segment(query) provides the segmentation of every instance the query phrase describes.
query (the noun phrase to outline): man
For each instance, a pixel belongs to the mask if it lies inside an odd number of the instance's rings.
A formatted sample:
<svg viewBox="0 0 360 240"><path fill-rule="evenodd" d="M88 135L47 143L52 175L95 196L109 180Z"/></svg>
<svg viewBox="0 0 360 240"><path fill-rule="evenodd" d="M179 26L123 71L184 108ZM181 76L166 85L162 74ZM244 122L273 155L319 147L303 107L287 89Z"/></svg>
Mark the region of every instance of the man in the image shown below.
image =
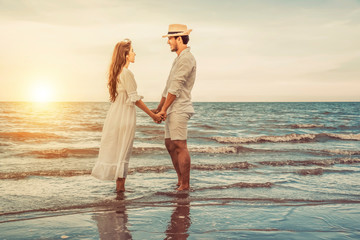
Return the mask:
<svg viewBox="0 0 360 240"><path fill-rule="evenodd" d="M162 37L168 37L168 43L172 52L176 52L177 56L174 61L160 102L157 108L152 111L159 114L165 119L165 145L170 155L178 177L178 191L190 189L190 169L191 161L189 152L187 148L187 124L192 115L195 113L191 100L191 91L195 82L196 72L196 62L187 45L191 29L188 30L186 25L178 24L170 24L168 34Z"/></svg>

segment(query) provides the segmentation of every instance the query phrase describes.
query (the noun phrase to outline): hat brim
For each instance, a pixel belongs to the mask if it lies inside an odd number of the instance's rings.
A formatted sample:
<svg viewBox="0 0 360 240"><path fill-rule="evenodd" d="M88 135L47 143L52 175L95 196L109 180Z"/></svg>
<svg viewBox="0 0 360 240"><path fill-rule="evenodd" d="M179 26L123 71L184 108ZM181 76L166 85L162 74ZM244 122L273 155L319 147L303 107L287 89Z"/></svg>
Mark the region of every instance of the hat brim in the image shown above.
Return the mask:
<svg viewBox="0 0 360 240"><path fill-rule="evenodd" d="M162 38L174 36L184 36L189 35L192 30L193 29L189 29L189 30L179 33L169 34L162 36Z"/></svg>

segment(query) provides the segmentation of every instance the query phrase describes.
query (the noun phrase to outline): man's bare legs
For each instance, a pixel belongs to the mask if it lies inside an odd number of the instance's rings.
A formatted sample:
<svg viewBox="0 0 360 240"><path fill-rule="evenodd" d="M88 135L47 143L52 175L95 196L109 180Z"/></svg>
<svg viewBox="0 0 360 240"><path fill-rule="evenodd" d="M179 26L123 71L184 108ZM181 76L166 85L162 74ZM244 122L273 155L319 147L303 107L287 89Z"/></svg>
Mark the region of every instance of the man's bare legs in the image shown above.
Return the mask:
<svg viewBox="0 0 360 240"><path fill-rule="evenodd" d="M125 182L126 178L118 178L116 181L116 191L119 192L125 192Z"/></svg>
<svg viewBox="0 0 360 240"><path fill-rule="evenodd" d="M165 141L165 145L169 153L172 160L173 165L176 171L178 177L178 181L177 186L180 186L181 184L181 175L178 162L178 156L176 152L175 146L171 140L170 138L166 138Z"/></svg>
<svg viewBox="0 0 360 240"><path fill-rule="evenodd" d="M171 140L170 138L166 138L165 140L165 144L168 151L171 157L173 164L178 176L178 182L179 188L176 190L188 190L190 186L190 176L191 160L190 155L187 148L187 141L185 140Z"/></svg>

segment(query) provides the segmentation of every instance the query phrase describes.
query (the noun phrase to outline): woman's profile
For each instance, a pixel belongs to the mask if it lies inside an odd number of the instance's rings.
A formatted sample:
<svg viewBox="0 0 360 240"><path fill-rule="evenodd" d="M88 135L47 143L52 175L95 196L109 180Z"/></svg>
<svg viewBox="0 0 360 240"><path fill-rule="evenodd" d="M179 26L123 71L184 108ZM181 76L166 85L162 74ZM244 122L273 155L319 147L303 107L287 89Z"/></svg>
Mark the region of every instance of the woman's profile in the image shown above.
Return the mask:
<svg viewBox="0 0 360 240"><path fill-rule="evenodd" d="M100 180L116 180L116 189L119 193L125 191L125 181L127 176L129 160L131 155L134 137L135 133L136 117L135 105L141 109L151 117L156 122L161 122L161 117L153 113L145 104L142 100L142 96L138 95L137 90L137 85L133 74L128 68L130 63L134 63L136 54L133 50L131 42L128 38L116 44L114 49L109 71L108 85L110 96L111 105L108 111L103 127L100 148L98 158L92 171L91 175Z"/></svg>

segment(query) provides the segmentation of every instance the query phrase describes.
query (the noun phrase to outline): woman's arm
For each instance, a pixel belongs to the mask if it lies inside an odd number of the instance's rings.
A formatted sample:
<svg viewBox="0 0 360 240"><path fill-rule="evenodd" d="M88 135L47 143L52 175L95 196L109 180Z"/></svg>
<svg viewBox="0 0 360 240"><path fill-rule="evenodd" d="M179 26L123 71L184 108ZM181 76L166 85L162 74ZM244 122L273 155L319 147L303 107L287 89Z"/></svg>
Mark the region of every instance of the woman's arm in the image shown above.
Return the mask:
<svg viewBox="0 0 360 240"><path fill-rule="evenodd" d="M137 91L137 85L134 78L133 74L128 70L123 69L125 70L125 73L123 84L126 91L131 102L132 102L150 116L154 121L154 122L159 123L161 122L161 116L157 115L151 111L141 99L144 97L138 95L136 89Z"/></svg>
<svg viewBox="0 0 360 240"><path fill-rule="evenodd" d="M135 105L138 107L150 116L154 121L154 122L159 123L160 123L162 119L160 118L162 117L152 112L146 105L142 100L139 100L135 102Z"/></svg>

